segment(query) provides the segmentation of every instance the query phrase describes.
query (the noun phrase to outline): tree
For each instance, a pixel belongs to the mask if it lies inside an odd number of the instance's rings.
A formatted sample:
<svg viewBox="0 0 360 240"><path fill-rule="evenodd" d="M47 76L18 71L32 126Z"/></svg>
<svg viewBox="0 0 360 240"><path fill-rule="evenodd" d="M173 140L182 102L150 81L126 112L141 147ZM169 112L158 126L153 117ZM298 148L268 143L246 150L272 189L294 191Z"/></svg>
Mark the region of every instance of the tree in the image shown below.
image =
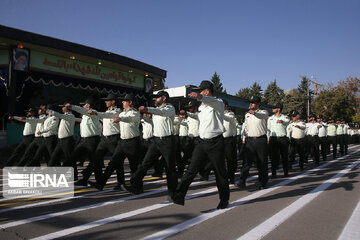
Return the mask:
<svg viewBox="0 0 360 240"><path fill-rule="evenodd" d="M337 87L329 88L321 91L316 99L315 104L315 108L314 110L316 114L320 114L327 118L335 118L333 119L339 118L343 119L348 122L352 121L352 117L355 113L354 109L351 106L349 100L349 96L345 90L341 87Z"/></svg>
<svg viewBox="0 0 360 240"><path fill-rule="evenodd" d="M214 87L214 91L217 92L222 93L226 93L226 89L224 89L222 84L220 80L220 76L219 76L216 71L211 78L211 82L213 83Z"/></svg>
<svg viewBox="0 0 360 240"><path fill-rule="evenodd" d="M241 88L236 95L237 96L246 100L249 100L251 97L251 93L249 92L251 92L250 88L246 87L248 88Z"/></svg>
<svg viewBox="0 0 360 240"><path fill-rule="evenodd" d="M343 91L347 93L350 105L357 114L360 114L360 79L356 77L355 78L351 77L349 77L345 80L339 81L338 86L339 88L343 89Z"/></svg>
<svg viewBox="0 0 360 240"><path fill-rule="evenodd" d="M281 103L283 103L285 95L284 92L284 90L279 87L276 82L276 78L275 80L270 82L267 87L264 93L264 101L266 104L274 106L275 105L280 102Z"/></svg>
<svg viewBox="0 0 360 240"><path fill-rule="evenodd" d="M303 115L301 115L303 119L307 119L307 114L308 102L308 98L310 102L310 105L312 101L312 97L311 97L313 93L309 88L309 81L306 76L304 77L302 77L302 79L299 85L298 86L298 97L297 101L299 102L299 106L298 111ZM309 112L311 112L311 109L309 109Z"/></svg>
<svg viewBox="0 0 360 240"><path fill-rule="evenodd" d="M260 85L256 82L250 87L242 88L241 88L236 95L237 96L242 98L246 100L248 100L252 97L250 96L260 96L258 97L262 98L262 90Z"/></svg>
<svg viewBox="0 0 360 240"><path fill-rule="evenodd" d="M255 96L259 96L261 99L263 95L262 91L263 93L263 90L261 88L260 83L259 85L256 81L250 88L250 95L253 96L253 95Z"/></svg>
<svg viewBox="0 0 360 240"><path fill-rule="evenodd" d="M360 114L355 114L352 118L352 122L356 123L360 123Z"/></svg>

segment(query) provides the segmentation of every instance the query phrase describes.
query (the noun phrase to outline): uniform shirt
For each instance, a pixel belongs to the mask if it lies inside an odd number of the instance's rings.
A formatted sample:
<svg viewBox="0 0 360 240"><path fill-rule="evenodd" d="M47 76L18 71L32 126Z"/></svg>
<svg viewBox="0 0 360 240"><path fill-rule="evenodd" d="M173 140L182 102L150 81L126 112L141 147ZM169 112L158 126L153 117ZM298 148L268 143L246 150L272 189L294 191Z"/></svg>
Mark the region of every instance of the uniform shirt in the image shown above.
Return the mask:
<svg viewBox="0 0 360 240"><path fill-rule="evenodd" d="M356 134L356 130L354 129L349 129L349 134L352 136Z"/></svg>
<svg viewBox="0 0 360 240"><path fill-rule="evenodd" d="M308 122L310 123L306 123L306 134L309 136L315 136L319 134L319 130L318 126L320 126L322 125L317 122L311 123L313 122Z"/></svg>
<svg viewBox="0 0 360 240"><path fill-rule="evenodd" d="M143 119L141 119L142 128L143 132L142 138L144 139L148 139L152 137L153 137L153 123L152 119L149 118L145 116L144 115Z"/></svg>
<svg viewBox="0 0 360 240"><path fill-rule="evenodd" d="M174 119L174 135L179 135L180 125L180 124L182 120L179 116L176 115Z"/></svg>
<svg viewBox="0 0 360 240"><path fill-rule="evenodd" d="M258 109L255 113L254 115L249 113L245 113L245 120L243 126L243 139L244 141L247 136L250 137L259 137L267 134L267 123L268 113L266 110L262 110Z"/></svg>
<svg viewBox="0 0 360 240"><path fill-rule="evenodd" d="M237 122L235 114L231 111L225 110L224 113L224 120L223 124L225 129L225 131L223 134L223 136L224 138L229 137L233 137L237 135Z"/></svg>
<svg viewBox="0 0 360 240"><path fill-rule="evenodd" d="M37 123L34 121L32 121L37 119L34 117L26 118L25 120L21 120L20 117L16 117L15 115L14 119L21 122L25 122L25 124L23 132L23 136L34 135Z"/></svg>
<svg viewBox="0 0 360 240"><path fill-rule="evenodd" d="M37 122L35 132L35 137L43 137L43 134L37 134L38 132L42 132L44 128L44 123L47 117L46 115L40 115L38 119L34 119L31 121Z"/></svg>
<svg viewBox="0 0 360 240"><path fill-rule="evenodd" d="M184 137L188 136L188 120L186 119L182 119L181 124L180 122L179 132L179 136Z"/></svg>
<svg viewBox="0 0 360 240"><path fill-rule="evenodd" d="M267 125L267 133L268 137L282 137L287 136L287 126L288 126L290 121L289 120L286 115L281 114L278 116L276 116L275 114L268 118ZM282 120L282 123L277 123L278 120Z"/></svg>
<svg viewBox="0 0 360 240"><path fill-rule="evenodd" d="M300 139L304 138L306 134L305 135L306 125L303 121L299 121L297 122L292 122L288 125L287 130L287 135L289 138Z"/></svg>
<svg viewBox="0 0 360 240"><path fill-rule="evenodd" d="M199 135L199 121L195 113L187 112L188 120L188 136L192 138L200 136Z"/></svg>
<svg viewBox="0 0 360 240"><path fill-rule="evenodd" d="M319 133L318 136L321 137L326 137L327 135L327 129L328 125L326 123L322 122L319 123L323 126L319 129Z"/></svg>
<svg viewBox="0 0 360 240"><path fill-rule="evenodd" d="M222 135L225 130L223 125L224 117L224 104L222 100L214 97L202 96L202 102L199 108L199 112L195 113L193 116L199 120L199 137L202 139L210 139Z"/></svg>
<svg viewBox="0 0 360 240"><path fill-rule="evenodd" d="M347 124L345 124L343 128L344 135L345 134L349 134L349 125Z"/></svg>
<svg viewBox="0 0 360 240"><path fill-rule="evenodd" d="M337 128L335 124L329 124L327 128L327 136L332 136L332 137L337 135Z"/></svg>
<svg viewBox="0 0 360 240"><path fill-rule="evenodd" d="M120 120L121 118L120 125L120 138L124 140L134 138L139 136L140 134L139 128L140 120L140 113L133 108L129 108L128 110L124 110L119 114Z"/></svg>
<svg viewBox="0 0 360 240"><path fill-rule="evenodd" d="M101 132L101 124L99 120L99 116L95 115L90 115L87 113L88 109L78 106L74 105L73 104L72 109L73 110L81 114L82 114L82 119L80 125L80 134L82 138L97 136L100 136Z"/></svg>
<svg viewBox="0 0 360 240"><path fill-rule="evenodd" d="M242 134L242 125L241 124L237 124L237 136L241 136Z"/></svg>
<svg viewBox="0 0 360 240"><path fill-rule="evenodd" d="M343 124L339 124L337 127L336 134L339 135L343 135L344 133L344 125Z"/></svg>
<svg viewBox="0 0 360 240"><path fill-rule="evenodd" d="M102 118L103 124L103 132L102 130L103 136L107 136L116 135L120 133L120 127L119 123L115 122L114 123L114 118L119 116L121 109L116 107L114 107L110 110L109 108L106 112L97 112L98 115L101 120Z"/></svg>
<svg viewBox="0 0 360 240"><path fill-rule="evenodd" d="M153 133L155 137L161 137L170 136L174 134L174 125L175 109L173 105L169 104L166 103L160 107L152 108L154 107L148 107L148 112L153 114L153 127L154 131Z"/></svg>
<svg viewBox="0 0 360 240"><path fill-rule="evenodd" d="M81 122L81 119L75 117L71 112L66 112L68 113L61 114L52 110L48 110L49 113L54 116L60 119L61 119L60 122L58 130L58 138L60 139L72 136L74 135L74 130L75 122Z"/></svg>
<svg viewBox="0 0 360 240"><path fill-rule="evenodd" d="M44 125L44 127L42 131L43 137L49 137L57 134L58 130L59 119L54 116L51 116L51 115L45 120Z"/></svg>

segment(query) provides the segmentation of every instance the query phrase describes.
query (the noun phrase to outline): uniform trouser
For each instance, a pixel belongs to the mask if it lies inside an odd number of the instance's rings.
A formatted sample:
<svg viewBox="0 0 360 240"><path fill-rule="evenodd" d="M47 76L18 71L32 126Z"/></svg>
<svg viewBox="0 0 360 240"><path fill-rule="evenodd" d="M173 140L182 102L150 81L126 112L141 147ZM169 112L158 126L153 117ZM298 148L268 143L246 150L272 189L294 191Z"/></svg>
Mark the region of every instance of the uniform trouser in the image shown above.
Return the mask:
<svg viewBox="0 0 360 240"><path fill-rule="evenodd" d="M229 181L233 182L235 178L235 173L237 169L237 157L236 138L234 137L226 137L228 138L224 138L224 146L226 163Z"/></svg>
<svg viewBox="0 0 360 240"><path fill-rule="evenodd" d="M14 150L12 154L7 161L6 166L13 166L17 164L20 161L21 157L25 152L27 148L31 144L33 140L35 135L28 135L24 136L22 141Z"/></svg>
<svg viewBox="0 0 360 240"><path fill-rule="evenodd" d="M319 142L321 149L321 153L323 161L326 161L327 149L328 149L327 145L328 145L327 137L319 137Z"/></svg>
<svg viewBox="0 0 360 240"><path fill-rule="evenodd" d="M244 147L242 139L242 137L243 136L240 135L236 136L237 141L237 145L238 157L240 160L243 159L244 159Z"/></svg>
<svg viewBox="0 0 360 240"><path fill-rule="evenodd" d="M33 159L34 156L41 144L42 146L44 139L43 137L34 137L33 141L31 143L26 149L24 154L17 165L20 166L24 166Z"/></svg>
<svg viewBox="0 0 360 240"><path fill-rule="evenodd" d="M63 154L64 158L63 162L69 161L72 153L74 149L75 145L75 141L73 136L68 136L70 137L67 137L59 139L54 151L52 152L50 160L48 163L48 166L61 166L61 157Z"/></svg>
<svg viewBox="0 0 360 240"><path fill-rule="evenodd" d="M126 157L129 162L131 172L133 175L136 171L140 161L139 157L141 156L139 150L140 144L140 140L139 136L134 138L122 140L122 139L119 140L111 160L105 170L103 175L102 175L100 184L105 185L107 181L115 169L117 172L117 176L118 184L125 184L124 161Z"/></svg>
<svg viewBox="0 0 360 240"><path fill-rule="evenodd" d="M41 164L41 160L43 156L46 156L46 160L47 164L50 160L50 157L54 150L57 144L57 137L54 135L51 136L42 138L44 139L41 145L39 145L39 146L35 154L35 155L31 161L27 163L27 166L40 166Z"/></svg>
<svg viewBox="0 0 360 240"><path fill-rule="evenodd" d="M308 135L307 138L309 145L309 149L308 149L311 154L312 152L312 155L315 159L316 164L318 165L320 160L319 151L319 137L317 135L313 136Z"/></svg>
<svg viewBox="0 0 360 240"><path fill-rule="evenodd" d="M272 175L276 177L276 171L278 167L279 163L279 159L281 155L282 164L284 173L286 176L288 173L288 138L284 136L285 137L270 137L269 142L269 153L271 161L271 165Z"/></svg>
<svg viewBox="0 0 360 240"><path fill-rule="evenodd" d="M346 155L348 151L349 139L350 136L348 134L344 134L344 151Z"/></svg>
<svg viewBox="0 0 360 240"><path fill-rule="evenodd" d="M341 155L345 154L344 153L344 145L345 147L344 140L344 135L337 135L337 142L339 145L340 150L339 148L339 150Z"/></svg>
<svg viewBox="0 0 360 240"><path fill-rule="evenodd" d="M199 139L199 143L195 145L190 164L187 171L183 177L177 188L177 192L178 192L180 196L185 197L189 187L196 175L202 167L206 164L208 160L210 161L214 170L216 178L216 183L219 193L220 199L225 201L229 200L230 195L228 177L225 164L224 153L224 143L222 135L209 139Z"/></svg>
<svg viewBox="0 0 360 240"><path fill-rule="evenodd" d="M303 169L305 158L305 149L306 139L304 138L297 139L293 138L291 138L290 145L290 158L291 164L295 162L295 156L297 152L299 156L299 166L301 170Z"/></svg>
<svg viewBox="0 0 360 240"><path fill-rule="evenodd" d="M80 143L76 146L71 156L69 161L65 161L62 166L71 166L74 168L74 172L75 180L77 177L77 161L84 161L88 156L89 160L89 164L87 168L83 170L82 174L83 174L85 180L89 180L88 179L95 170L95 177L98 179L101 175L102 171L101 166L95 166L94 158L94 154L98 144L100 140L100 136L94 136L90 137L82 138L81 139Z"/></svg>
<svg viewBox="0 0 360 240"><path fill-rule="evenodd" d="M174 136L168 136L166 137L154 137L152 143L151 143L147 152L142 162L138 167L136 172L132 176L130 180L131 184L136 188L142 188L143 183L142 181L148 169L151 168L161 155L166 163L165 167L167 179L167 184L169 195L173 195L176 191L177 184L176 165L174 154Z"/></svg>
<svg viewBox="0 0 360 240"><path fill-rule="evenodd" d="M174 144L173 142L174 147L173 152L174 150L174 156L176 165L179 166L179 164L181 160L181 151L180 142L180 138L178 135L174 135ZM166 162L163 156L158 160L160 161L155 162L154 166L155 174L162 175L166 165Z"/></svg>
<svg viewBox="0 0 360 240"><path fill-rule="evenodd" d="M192 152L193 148L192 140L190 137L186 136L181 136L179 137L180 145L180 149L182 153L183 151L183 156L182 156L180 161L178 162L177 163L177 169L178 177L182 177L182 176L184 173L185 166L187 165L188 161L191 157Z"/></svg>
<svg viewBox="0 0 360 240"><path fill-rule="evenodd" d="M118 144L118 142L120 138L120 134L113 134L115 135L107 136L103 136L100 141L96 148L93 159L95 168L99 168L100 167L102 173L102 167L104 162L104 158L107 153L109 153L113 155ZM119 167L118 169L116 169L117 172L121 171ZM92 169L89 169L89 173L90 171ZM119 183L119 179L118 177L118 181Z"/></svg>
<svg viewBox="0 0 360 240"><path fill-rule="evenodd" d="M333 157L336 157L337 151L337 136L328 136L327 138L329 148L331 144L332 147Z"/></svg>
<svg viewBox="0 0 360 240"><path fill-rule="evenodd" d="M246 139L245 150L245 159L241 173L241 178L244 182L249 175L249 171L251 167L253 162L255 162L258 170L259 182L260 182L264 185L267 183L268 179L268 165L267 154L268 150L267 139L266 135L262 135L264 136L256 137L247 137Z"/></svg>

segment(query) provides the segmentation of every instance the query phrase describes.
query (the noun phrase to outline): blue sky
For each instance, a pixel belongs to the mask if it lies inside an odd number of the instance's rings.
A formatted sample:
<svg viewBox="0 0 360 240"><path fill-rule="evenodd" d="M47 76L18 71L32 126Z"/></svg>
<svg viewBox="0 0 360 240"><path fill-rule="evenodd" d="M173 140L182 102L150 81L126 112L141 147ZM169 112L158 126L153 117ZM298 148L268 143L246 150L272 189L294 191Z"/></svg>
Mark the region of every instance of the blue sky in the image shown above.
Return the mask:
<svg viewBox="0 0 360 240"><path fill-rule="evenodd" d="M222 83L229 93L234 94L241 88L250 86L256 81L265 89L269 82L276 78L279 86L284 89L296 88L300 80L299 75L315 76L322 83L335 83L350 76L360 77L360 0L237 0L232 1L194 0L133 0L129 1L51 0L2 0L0 24L25 30L109 51L145 62L168 71L166 86L173 87L189 84L198 85L203 79L209 79L215 71L219 73Z"/></svg>

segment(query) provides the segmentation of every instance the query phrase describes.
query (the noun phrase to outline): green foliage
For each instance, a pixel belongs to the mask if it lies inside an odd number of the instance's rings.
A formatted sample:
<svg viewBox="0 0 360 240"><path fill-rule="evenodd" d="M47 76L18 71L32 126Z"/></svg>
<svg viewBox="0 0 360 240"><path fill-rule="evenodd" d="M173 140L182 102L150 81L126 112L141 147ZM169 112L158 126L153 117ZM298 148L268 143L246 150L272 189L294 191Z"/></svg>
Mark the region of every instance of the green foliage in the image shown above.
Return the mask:
<svg viewBox="0 0 360 240"><path fill-rule="evenodd" d="M264 101L266 104L274 106L275 105L280 102L281 103L283 103L285 97L284 90L279 87L276 82L276 78L275 80L270 82L266 89L264 93Z"/></svg>
<svg viewBox="0 0 360 240"><path fill-rule="evenodd" d="M347 92L343 88L339 87L334 87L321 91L316 99L315 106L315 113L323 115L326 118L339 118L343 119L348 122L352 122L352 117L355 113L355 112L349 100L349 96Z"/></svg>
<svg viewBox="0 0 360 240"><path fill-rule="evenodd" d="M226 93L226 90L224 89L222 84L220 80L220 76L219 76L216 71L211 78L211 82L212 82L214 86L214 90L215 92Z"/></svg>
<svg viewBox="0 0 360 240"><path fill-rule="evenodd" d="M246 100L249 100L251 96L251 95L250 91L251 92L250 88L246 87L248 88L241 88L236 95L237 96Z"/></svg>
<svg viewBox="0 0 360 240"><path fill-rule="evenodd" d="M360 114L354 114L356 115L352 116L352 122L356 123L360 123Z"/></svg>

